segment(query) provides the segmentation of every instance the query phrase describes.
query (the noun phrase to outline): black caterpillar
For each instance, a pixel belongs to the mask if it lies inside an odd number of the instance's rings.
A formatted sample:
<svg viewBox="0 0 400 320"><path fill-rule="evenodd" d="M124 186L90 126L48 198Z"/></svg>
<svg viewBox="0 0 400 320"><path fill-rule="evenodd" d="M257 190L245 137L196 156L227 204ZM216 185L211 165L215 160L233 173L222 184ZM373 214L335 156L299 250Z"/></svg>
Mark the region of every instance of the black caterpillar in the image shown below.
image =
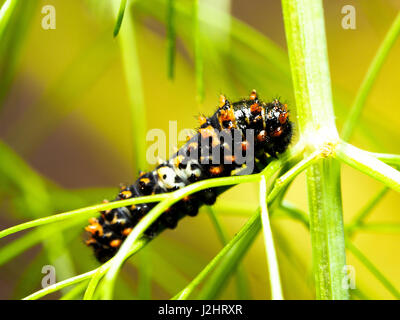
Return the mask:
<svg viewBox="0 0 400 320"><path fill-rule="evenodd" d="M246 158L246 164L250 160L253 164L257 161L264 165L269 157L274 157L286 150L291 140L293 127L288 117L287 105L282 103L276 99L269 103L262 102L258 97L254 89L249 98L231 104L225 97L221 95L219 108L211 117L207 118L203 116L199 116L200 126L195 135L167 161L159 165L152 172L142 173L136 182L129 186L123 186L115 201L136 197L169 192L176 190L195 182L213 177L229 176L246 166L242 160ZM99 218L91 218L86 229L90 234L90 239L86 241L89 246L93 247L96 258L101 262L107 261L116 253L121 244L140 220L154 207L157 203L144 203L105 211L104 210ZM211 205L215 202L218 193L217 189L207 189L186 197L166 210L145 232L145 236L153 237L166 228L175 228L179 220L186 215L193 216L197 215L199 207L203 204ZM227 139L238 135L240 139ZM249 159L248 152L252 151Z"/></svg>

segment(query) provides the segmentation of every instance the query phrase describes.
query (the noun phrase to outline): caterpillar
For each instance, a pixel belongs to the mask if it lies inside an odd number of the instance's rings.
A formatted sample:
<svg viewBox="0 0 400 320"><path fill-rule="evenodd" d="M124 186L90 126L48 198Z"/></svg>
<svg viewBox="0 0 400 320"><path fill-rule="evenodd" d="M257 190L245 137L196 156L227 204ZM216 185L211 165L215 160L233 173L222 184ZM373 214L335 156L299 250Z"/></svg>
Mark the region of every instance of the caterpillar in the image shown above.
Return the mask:
<svg viewBox="0 0 400 320"><path fill-rule="evenodd" d="M200 125L196 132L170 159L159 164L153 171L140 173L136 182L128 186L123 186L114 201L155 194L171 192L195 182L206 179L233 175L254 166L256 162L265 165L269 158L275 158L287 149L292 137L293 125L290 121L287 106L276 99L268 103L261 101L254 89L248 98L231 104L222 94L217 110L211 117L199 116ZM113 257L124 240L138 223L156 204L151 202L102 211L100 217L88 219L90 224L85 228L90 237L85 243L93 248L95 256L100 262L104 262ZM201 205L212 205L216 200L219 191L214 188L200 191L184 198L169 208L145 231L144 236L153 238L166 228L175 228L179 220L185 216L196 216Z"/></svg>

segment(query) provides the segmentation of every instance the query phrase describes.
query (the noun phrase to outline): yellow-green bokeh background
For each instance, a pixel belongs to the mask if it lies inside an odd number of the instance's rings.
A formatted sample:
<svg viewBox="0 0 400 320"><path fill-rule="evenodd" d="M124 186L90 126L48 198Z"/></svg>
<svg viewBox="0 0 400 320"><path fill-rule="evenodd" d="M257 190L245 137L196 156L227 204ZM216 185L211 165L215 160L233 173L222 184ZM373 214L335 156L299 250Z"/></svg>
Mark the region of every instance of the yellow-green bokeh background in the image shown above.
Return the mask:
<svg viewBox="0 0 400 320"><path fill-rule="evenodd" d="M98 193L91 193L87 205L99 202L105 198L113 198L119 183L134 181L138 169L135 164L132 145L128 90L118 41L111 36L115 18L104 4L107 0L89 1L77 0L39 0L20 53L15 75L5 97L0 113L0 138L41 174L66 189L100 188ZM146 12L138 10L134 15L147 118L147 129L160 128L168 132L168 120L178 120L178 129L196 127L196 114L213 112L221 92L233 100L241 98L256 86L249 81L231 80L235 63L227 58L225 67L216 68L206 59L213 54L213 47L203 46L205 81L205 100L200 105L197 101L192 42L179 36L174 81L167 78L165 27ZM397 0L379 0L342 1L324 1L330 67L335 101L341 100L343 108L336 110L339 130L360 84L377 49L400 7ZM155 280L152 285L152 298L168 298L172 295L166 289L177 292L200 271L220 249L221 245L206 213L202 212L196 219L185 218L176 230L164 232L149 248L154 254L147 259L146 268L168 280L163 286ZM400 94L399 85L400 63L400 41L396 41L369 97L358 128L352 140L356 146L379 152L400 153ZM314 297L311 273L311 250L309 232L297 222L286 219L274 219L273 223L285 297L289 299L309 299ZM0 298L21 298L40 287L42 265L47 263L39 245L0 267ZM285 37L279 0L251 1L232 1L232 15L265 35L286 51ZM355 245L400 289L399 234L360 233L355 236ZM342 171L344 219L347 223L354 215L381 187L377 182L345 166ZM267 269L262 239L260 235L243 261L253 299L269 298ZM368 298L380 299L394 297L349 253L347 262L356 268L356 284ZM400 197L391 190L366 221L400 223L399 211ZM96 265L89 249L84 248L82 233L69 241L76 272L85 272ZM240 185L228 191L217 201L242 202L250 208L257 208L258 190L257 185ZM0 208L1 229L28 220L27 216L13 209L8 192L2 192ZM284 97L271 83L276 75L265 74L267 81L263 88L256 87L264 100L280 96L293 106L294 101L290 82ZM287 199L307 210L307 200L304 175L300 175L290 189ZM57 11L57 29L45 31L41 27L41 7L47 4L54 5ZM262 59L232 42L227 53L237 51L241 57L241 68L257 65L251 62L262 63ZM343 30L341 8L348 4L354 5L357 13L356 30ZM122 277L134 294L120 294L119 299L136 297L137 271L128 265ZM232 237L243 224L246 218L223 215L221 221ZM234 282L230 281L221 298L237 298ZM248 71L262 81L264 70L250 67ZM179 275L171 274L158 257L179 271ZM46 215L73 209L66 206Z"/></svg>

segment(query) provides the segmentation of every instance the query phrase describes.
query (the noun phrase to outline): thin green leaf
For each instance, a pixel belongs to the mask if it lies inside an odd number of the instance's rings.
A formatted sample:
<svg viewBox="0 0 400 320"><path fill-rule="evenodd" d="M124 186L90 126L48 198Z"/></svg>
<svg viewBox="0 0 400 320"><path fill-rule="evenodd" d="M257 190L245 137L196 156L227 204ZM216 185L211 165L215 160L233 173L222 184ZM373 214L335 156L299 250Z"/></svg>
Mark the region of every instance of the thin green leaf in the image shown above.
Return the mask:
<svg viewBox="0 0 400 320"><path fill-rule="evenodd" d="M271 296L273 300L283 300L283 295L279 271L279 267L271 228L269 218L268 208L266 203L267 199L267 189L265 177L263 176L260 182L260 197L261 218L263 230L265 247L265 251L267 259L268 270L271 288Z"/></svg>
<svg viewBox="0 0 400 320"><path fill-rule="evenodd" d="M344 141L348 141L352 134L361 114L363 108L379 72L381 69L392 47L400 34L400 11L396 17L392 25L387 33L372 62L369 68L359 89L356 97L342 131L342 138Z"/></svg>
<svg viewBox="0 0 400 320"><path fill-rule="evenodd" d="M117 19L113 32L113 36L116 37L119 33L122 23L125 11L127 4L127 0L121 0L117 17Z"/></svg>
<svg viewBox="0 0 400 320"><path fill-rule="evenodd" d="M37 244L51 238L54 234L58 234L62 231L68 228L75 226L83 221L82 217L77 219L72 220L65 223L61 223L55 228L49 228L43 227L42 229L34 230L0 248L0 266Z"/></svg>
<svg viewBox="0 0 400 320"><path fill-rule="evenodd" d="M374 157L386 163L387 164L396 166L400 166L400 155L393 154L375 153L370 152L369 154Z"/></svg>
<svg viewBox="0 0 400 320"><path fill-rule="evenodd" d="M344 142L342 142L337 146L336 153L337 157L344 162L355 169L366 174L374 179L379 181L383 183L390 188L400 193L400 172L390 166L370 155L369 153Z"/></svg>
<svg viewBox="0 0 400 320"><path fill-rule="evenodd" d="M4 230L0 231L0 239L6 236L20 231L39 226L51 223L58 222L73 218L79 216L85 215L86 216L92 215L94 213L102 211L130 205L135 204L146 202L157 202L164 199L169 196L165 194L161 194L157 195L143 197L133 198L125 200L101 204L79 209L59 214L26 222L9 228Z"/></svg>
<svg viewBox="0 0 400 320"><path fill-rule="evenodd" d="M131 14L127 14L125 17L125 25L119 37L121 52L130 102L130 112L132 136L132 147L133 147L135 163L137 168L144 170L147 168L148 164L144 155L146 155L146 136L147 132L146 127L146 112L143 87L142 80L140 63L138 54L137 45L135 25ZM114 1L114 10L118 10Z"/></svg>

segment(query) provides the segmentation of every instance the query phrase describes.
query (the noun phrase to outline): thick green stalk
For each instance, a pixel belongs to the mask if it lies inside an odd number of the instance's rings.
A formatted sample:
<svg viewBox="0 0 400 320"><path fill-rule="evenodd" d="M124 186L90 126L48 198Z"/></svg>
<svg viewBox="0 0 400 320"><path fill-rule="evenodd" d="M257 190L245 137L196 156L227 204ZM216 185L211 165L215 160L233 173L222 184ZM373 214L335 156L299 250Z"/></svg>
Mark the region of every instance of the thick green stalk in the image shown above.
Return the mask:
<svg viewBox="0 0 400 320"><path fill-rule="evenodd" d="M329 159L332 154L333 146L338 142L338 134L335 126L325 32L323 9L321 0L282 0L284 20L297 107L298 127L301 138L305 143L310 153L317 149L325 147L326 151L325 155L328 159L324 159L313 165L307 170L307 181L309 202L313 263L317 299L349 299L348 291L342 287L341 283L343 275L342 271L345 264L345 250L340 183L340 171L339 164L333 159Z"/></svg>

